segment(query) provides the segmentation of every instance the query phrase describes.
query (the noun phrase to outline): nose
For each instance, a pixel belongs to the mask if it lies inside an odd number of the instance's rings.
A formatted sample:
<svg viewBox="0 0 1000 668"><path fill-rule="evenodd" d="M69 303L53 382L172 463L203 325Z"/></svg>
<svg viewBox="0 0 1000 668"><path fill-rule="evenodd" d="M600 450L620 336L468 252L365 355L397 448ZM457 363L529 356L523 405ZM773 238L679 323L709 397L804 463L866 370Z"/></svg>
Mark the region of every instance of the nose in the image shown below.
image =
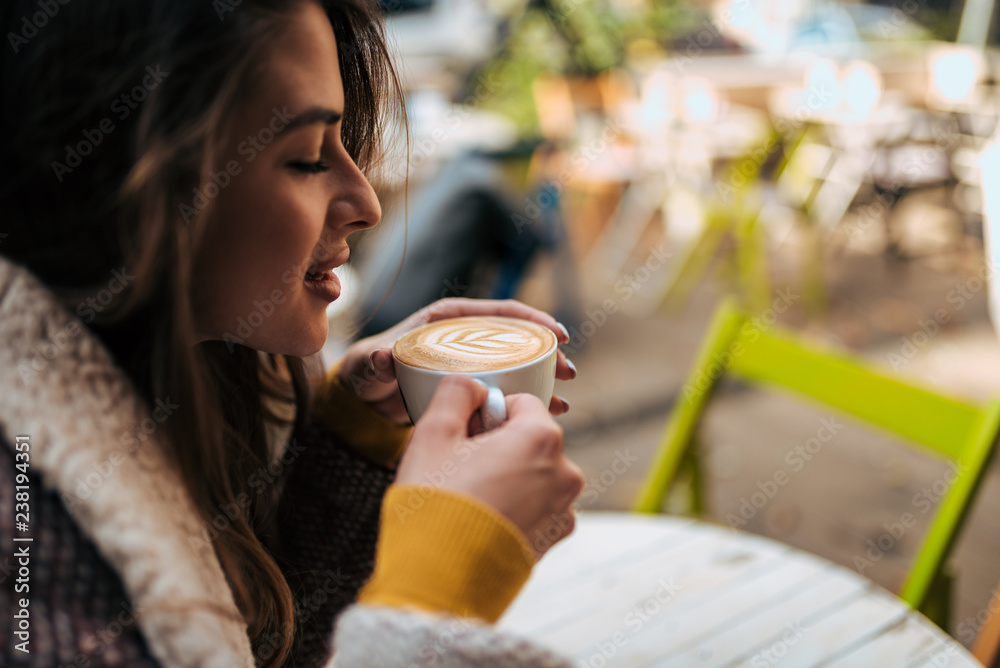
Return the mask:
<svg viewBox="0 0 1000 668"><path fill-rule="evenodd" d="M380 204L374 190L362 171L345 152L342 162L344 169L338 170L331 180L331 199L328 211L328 224L339 228L346 227L352 232L373 227L380 221L382 214Z"/></svg>

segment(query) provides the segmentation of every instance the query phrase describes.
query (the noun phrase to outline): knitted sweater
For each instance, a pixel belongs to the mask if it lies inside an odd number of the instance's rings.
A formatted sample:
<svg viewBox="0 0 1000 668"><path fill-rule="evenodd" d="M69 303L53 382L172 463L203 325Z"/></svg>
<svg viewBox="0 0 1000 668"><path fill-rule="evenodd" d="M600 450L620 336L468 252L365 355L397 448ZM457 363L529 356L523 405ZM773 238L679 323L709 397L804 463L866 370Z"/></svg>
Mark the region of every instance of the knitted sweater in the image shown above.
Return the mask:
<svg viewBox="0 0 1000 668"><path fill-rule="evenodd" d="M157 425L185 406L183 397L163 397L147 407L98 341L31 273L0 256L0 607L14 623L0 637L0 665L246 668L267 657L267 645L254 657L243 621L212 546L213 532L228 521L224 507L209 525L203 522L165 454ZM294 594L299 622L293 665L385 668L419 666L529 666L566 668L569 664L544 649L490 627L523 583L531 566L523 557L524 539L497 513L473 500L435 490L420 491L424 508L404 522L392 522L394 504L405 504L416 489L392 485L391 460L399 454L404 435L332 381L319 396L318 418L296 435L271 429L274 460L259 475L259 485L282 484L278 516L281 552L275 555ZM358 591L374 572L359 601Z"/></svg>

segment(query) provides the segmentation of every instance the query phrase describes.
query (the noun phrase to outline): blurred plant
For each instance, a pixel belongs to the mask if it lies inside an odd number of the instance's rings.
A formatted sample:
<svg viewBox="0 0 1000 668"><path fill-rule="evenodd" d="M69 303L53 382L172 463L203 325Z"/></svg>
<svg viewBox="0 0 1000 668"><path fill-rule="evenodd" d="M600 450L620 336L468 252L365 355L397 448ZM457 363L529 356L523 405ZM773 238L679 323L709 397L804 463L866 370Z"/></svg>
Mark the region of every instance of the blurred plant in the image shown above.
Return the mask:
<svg viewBox="0 0 1000 668"><path fill-rule="evenodd" d="M680 2L673 0L652 0L643 4L643 11L629 14L623 23L621 33L626 42L649 41L668 48L675 37L701 27L707 14L689 2Z"/></svg>
<svg viewBox="0 0 1000 668"><path fill-rule="evenodd" d="M515 123L523 136L538 136L538 123L531 91L531 84L539 74L546 72L584 79L622 64L626 57L629 44L639 40L667 43L679 16L688 12L680 0L619 0L614 5L612 0L529 0L528 4L513 10L501 28L502 37L492 58L472 73L458 99L505 115ZM492 93L487 99L472 99L479 83L485 81L493 82Z"/></svg>
<svg viewBox="0 0 1000 668"><path fill-rule="evenodd" d="M896 0L870 0L869 4L890 8L902 12L917 24L927 29L934 39L945 41L954 41L957 35L964 3L951 0L919 0L915 11L911 11L908 5L902 5ZM995 28L989 40L992 44L998 43ZM993 25L997 25L995 19Z"/></svg>

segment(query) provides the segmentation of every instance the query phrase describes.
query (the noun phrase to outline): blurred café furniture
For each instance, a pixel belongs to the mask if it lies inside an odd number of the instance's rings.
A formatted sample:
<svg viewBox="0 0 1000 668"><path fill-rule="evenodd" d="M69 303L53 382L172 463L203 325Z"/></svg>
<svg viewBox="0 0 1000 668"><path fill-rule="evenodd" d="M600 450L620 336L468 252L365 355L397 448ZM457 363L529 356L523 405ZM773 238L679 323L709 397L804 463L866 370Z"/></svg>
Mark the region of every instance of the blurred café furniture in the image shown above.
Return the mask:
<svg viewBox="0 0 1000 668"><path fill-rule="evenodd" d="M499 627L531 638L570 658L574 666L636 668L793 666L797 668L917 668L924 667L977 668L981 666L962 646L904 602L850 570L766 538L686 518L598 512L580 512L572 535L555 545L535 567L523 590L498 623Z"/></svg>
<svg viewBox="0 0 1000 668"><path fill-rule="evenodd" d="M713 85L704 78L676 76L664 66L642 75L641 90L638 94L627 84L614 86L618 93L604 111L607 125L614 128L615 144L601 148L602 155L580 174L581 188L601 180L620 184L620 194L610 214L600 224L586 252L584 264L594 269L592 276L607 286L615 285L646 259L656 238L671 249L670 267L656 277L646 292L651 296L635 300L627 306L636 315L659 307L663 302L683 303L727 237L738 236L733 264L750 296L769 295L765 259L756 224L760 210L757 173L764 165L759 160L749 172L734 175L734 184L721 185L714 179L720 162L744 167L752 161L747 154L767 137L766 125L758 111L726 105ZM631 78L620 72L605 78L605 82Z"/></svg>
<svg viewBox="0 0 1000 668"><path fill-rule="evenodd" d="M984 218L980 163L991 137L995 135L1000 114L1000 91L995 80L1000 71L997 52L966 43L949 44L941 42L927 51L927 65L929 80L925 101L928 112L936 117L938 125L924 149L935 148L944 155L953 183L949 207L960 215L961 235L979 236L981 222ZM975 3L967 3L963 17L963 31L970 26L967 18Z"/></svg>
<svg viewBox="0 0 1000 668"><path fill-rule="evenodd" d="M1000 668L1000 584L991 598L986 610L985 621L980 628L973 646L973 655L987 668Z"/></svg>
<svg viewBox="0 0 1000 668"><path fill-rule="evenodd" d="M982 231L984 242L985 260L988 278L988 292L990 315L994 330L1000 339L1000 283L997 275L1000 270L1000 125L994 135L983 147L978 157L980 195L979 204L982 215Z"/></svg>
<svg viewBox="0 0 1000 668"><path fill-rule="evenodd" d="M666 425L659 448L635 505L636 512L660 513L666 495L686 465L692 478L688 491L690 512L702 512L701 461L692 443L699 419L719 379L726 375L801 396L914 443L955 467L955 477L939 504L900 594L902 599L944 627L949 619L950 578L947 559L995 447L1000 425L1000 399L980 407L942 396L875 370L846 354L820 348L774 326L766 328L752 322L731 300L725 300L718 309L691 372Z"/></svg>
<svg viewBox="0 0 1000 668"><path fill-rule="evenodd" d="M617 190L626 190L637 175L637 153L625 140L622 119L614 112L615 96L628 95L627 82L615 81L619 76L612 71L591 78L574 80L557 73L543 73L534 79L531 87L540 131L544 139L537 157L543 157L549 166L551 180L559 186L567 203L564 213L571 218L578 255L583 256L582 263L592 269L587 278L601 278L605 273L604 263L593 261L595 253L602 253L610 246L603 233L609 226L606 221L597 220L595 233L594 209L600 208L597 202L610 196ZM618 206L619 210L625 197L621 195Z"/></svg>

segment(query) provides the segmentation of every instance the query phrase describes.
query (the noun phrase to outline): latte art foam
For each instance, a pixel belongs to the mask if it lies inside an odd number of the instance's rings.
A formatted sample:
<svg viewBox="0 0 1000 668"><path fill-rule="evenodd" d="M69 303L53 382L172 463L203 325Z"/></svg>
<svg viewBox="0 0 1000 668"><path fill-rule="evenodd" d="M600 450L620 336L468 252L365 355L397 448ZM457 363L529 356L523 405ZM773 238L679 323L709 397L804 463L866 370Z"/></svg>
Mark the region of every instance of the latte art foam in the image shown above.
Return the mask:
<svg viewBox="0 0 1000 668"><path fill-rule="evenodd" d="M496 316L485 317L473 316L447 319L428 324L403 336L394 344L394 354L401 361L411 366L436 370L464 372L494 370L518 365L537 359L552 350L556 343L554 334L545 327L526 320Z"/></svg>

